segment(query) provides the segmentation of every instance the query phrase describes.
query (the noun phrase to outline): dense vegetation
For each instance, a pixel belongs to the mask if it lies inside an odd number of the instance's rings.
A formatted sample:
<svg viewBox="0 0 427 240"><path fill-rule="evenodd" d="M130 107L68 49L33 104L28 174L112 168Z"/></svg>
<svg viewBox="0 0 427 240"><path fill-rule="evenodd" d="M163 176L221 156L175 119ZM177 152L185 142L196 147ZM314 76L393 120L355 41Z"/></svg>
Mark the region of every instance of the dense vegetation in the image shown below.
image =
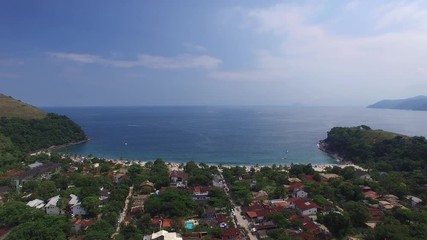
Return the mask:
<svg viewBox="0 0 427 240"><path fill-rule="evenodd" d="M391 193L404 200L407 195L413 195L425 200L427 199L427 191L426 187L427 179L427 140L423 137L409 137L379 130L373 130L366 126L361 126L350 128L335 127L329 132L327 138L320 144L328 153L337 155L346 161L350 161L369 168L374 181L370 181L354 178L350 172L344 173L340 170L332 169L331 171L339 174L351 182L339 180L331 181L327 188L349 185L338 194L334 193L335 197L343 196L346 201L360 201L360 192L353 197L345 193L351 193L350 184L354 186L361 185L367 185L380 194ZM400 208L395 208L384 216L383 222L376 227L373 232L369 233L367 239L424 239L427 233L427 211L423 208L416 210ZM363 221L354 221L355 215L359 217L366 215L366 210L358 203L350 202L341 206L347 210L352 226L360 226ZM343 224L344 220L338 220L336 215L323 218L324 223L332 229L337 229L338 223ZM343 232L336 232L337 237ZM342 225L339 229L345 229Z"/></svg>
<svg viewBox="0 0 427 240"><path fill-rule="evenodd" d="M65 116L49 113L45 118L37 120L35 119L30 120L1 118L0 123L0 131L4 136L9 138L14 145L20 150L26 152L49 147L56 145L60 145L72 142L84 140L85 139L85 135L81 128L75 123Z"/></svg>
<svg viewBox="0 0 427 240"><path fill-rule="evenodd" d="M86 137L84 133L80 127L67 117L51 113L50 113L41 119L30 119L6 118L4 117L0 119L0 169L10 167L19 162L22 161L26 153L40 149L47 148L52 146L65 144L84 140Z"/></svg>
<svg viewBox="0 0 427 240"><path fill-rule="evenodd" d="M326 151L333 154L337 154L345 160L353 162L357 164L362 164L381 171L412 171L419 170L423 171L427 169L427 140L423 137L408 137L399 135L392 133L379 130L372 130L366 126L350 128L335 127L328 133L328 137L323 141L323 145Z"/></svg>

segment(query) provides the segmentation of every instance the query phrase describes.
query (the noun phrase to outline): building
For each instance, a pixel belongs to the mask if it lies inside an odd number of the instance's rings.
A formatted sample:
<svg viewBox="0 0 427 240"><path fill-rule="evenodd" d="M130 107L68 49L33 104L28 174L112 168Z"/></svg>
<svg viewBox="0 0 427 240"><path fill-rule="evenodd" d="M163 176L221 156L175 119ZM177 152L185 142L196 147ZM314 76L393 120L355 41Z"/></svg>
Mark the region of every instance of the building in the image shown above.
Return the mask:
<svg viewBox="0 0 427 240"><path fill-rule="evenodd" d="M144 240L181 240L183 239L180 234L179 234L175 232L169 232L164 230L160 230L162 231L159 231L150 235L145 235L143 239Z"/></svg>
<svg viewBox="0 0 427 240"><path fill-rule="evenodd" d="M30 179L36 178L45 179L50 179L51 176L55 173L59 172L60 168L61 168L61 164L57 163L49 162L33 168L20 174L12 180L14 184L19 190L19 186L23 184L26 181Z"/></svg>
<svg viewBox="0 0 427 240"><path fill-rule="evenodd" d="M319 208L320 210L321 208L321 207L312 201L308 199L302 198L298 198L293 201L295 208L299 210L302 216L309 216L316 215Z"/></svg>
<svg viewBox="0 0 427 240"><path fill-rule="evenodd" d="M212 186L219 188L224 188L225 185L224 180L220 175L213 174L215 175L213 175Z"/></svg>
<svg viewBox="0 0 427 240"><path fill-rule="evenodd" d="M71 212L72 216L81 215L86 215L87 213L86 211L81 204L78 197L76 195L72 194L70 194L71 200L70 198L69 204L68 202Z"/></svg>
<svg viewBox="0 0 427 240"><path fill-rule="evenodd" d="M34 208L40 209L44 207L45 205L44 201L39 199L35 199L33 200L28 202L26 205Z"/></svg>
<svg viewBox="0 0 427 240"><path fill-rule="evenodd" d="M154 191L155 191L154 183L151 182L147 180L145 181L140 185L142 195L143 194L145 194L150 193Z"/></svg>
<svg viewBox="0 0 427 240"><path fill-rule="evenodd" d="M170 182L171 186L178 187L186 187L187 185L188 180L189 176L188 174L182 171L177 171L175 170L171 172L170 177Z"/></svg>
<svg viewBox="0 0 427 240"><path fill-rule="evenodd" d="M417 207L421 205L423 201L421 201L423 200L419 198L414 196L409 195L405 197L405 198L411 202L412 207Z"/></svg>
<svg viewBox="0 0 427 240"><path fill-rule="evenodd" d="M195 186L193 190L192 200L195 201L205 201L209 200L209 192L210 188L209 187L199 186Z"/></svg>
<svg viewBox="0 0 427 240"><path fill-rule="evenodd" d="M47 204L44 207L46 211L47 214L53 214L58 215L63 213L63 212L57 205L58 202L60 198L59 194L58 196L53 197L49 199Z"/></svg>

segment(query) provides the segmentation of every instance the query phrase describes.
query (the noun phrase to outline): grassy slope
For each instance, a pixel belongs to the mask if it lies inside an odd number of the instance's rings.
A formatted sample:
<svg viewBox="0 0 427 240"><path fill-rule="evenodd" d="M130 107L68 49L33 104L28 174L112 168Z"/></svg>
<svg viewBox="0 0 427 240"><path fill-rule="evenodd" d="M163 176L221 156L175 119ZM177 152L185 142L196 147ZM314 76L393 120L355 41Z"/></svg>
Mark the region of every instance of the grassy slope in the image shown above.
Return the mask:
<svg viewBox="0 0 427 240"><path fill-rule="evenodd" d="M45 117L46 113L40 110L33 106L12 98L4 95L0 93L0 118L3 117L9 118L32 119L41 119Z"/></svg>
<svg viewBox="0 0 427 240"><path fill-rule="evenodd" d="M397 136L398 136L398 134L391 132L380 130L370 130L366 131L363 131L363 136L367 141L368 143L373 144L384 141L385 140L391 139Z"/></svg>

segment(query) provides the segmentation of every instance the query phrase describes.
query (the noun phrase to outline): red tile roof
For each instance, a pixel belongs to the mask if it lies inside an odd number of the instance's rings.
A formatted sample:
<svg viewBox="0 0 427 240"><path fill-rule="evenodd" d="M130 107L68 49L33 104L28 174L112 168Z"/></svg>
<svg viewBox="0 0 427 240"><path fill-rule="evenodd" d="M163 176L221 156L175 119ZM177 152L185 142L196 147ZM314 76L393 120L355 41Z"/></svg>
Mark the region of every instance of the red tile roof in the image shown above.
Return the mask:
<svg viewBox="0 0 427 240"><path fill-rule="evenodd" d="M171 172L170 177L175 177L180 178L184 180L188 180L188 176L189 177L187 173L181 171L177 171L175 170Z"/></svg>
<svg viewBox="0 0 427 240"><path fill-rule="evenodd" d="M257 213L254 211L247 211L247 215L251 218L256 218L257 217Z"/></svg>
<svg viewBox="0 0 427 240"><path fill-rule="evenodd" d="M288 187L288 190L291 192L295 190L293 189L300 189L304 187L304 183L300 182L293 184Z"/></svg>
<svg viewBox="0 0 427 240"><path fill-rule="evenodd" d="M217 222L220 223L224 222L228 222L227 217L223 214L218 214L216 217Z"/></svg>
<svg viewBox="0 0 427 240"><path fill-rule="evenodd" d="M155 217L157 218L152 218L151 220L151 224L155 225L159 225L161 220L162 219Z"/></svg>
<svg viewBox="0 0 427 240"><path fill-rule="evenodd" d="M230 229L226 229L222 230L223 239L234 239L240 236L240 230L236 228L228 228Z"/></svg>
<svg viewBox="0 0 427 240"><path fill-rule="evenodd" d="M367 191L363 193L365 197L366 198L377 199L381 196L379 194L374 191L370 190L368 191Z"/></svg>
<svg viewBox="0 0 427 240"><path fill-rule="evenodd" d="M294 203L296 207L297 208L301 211L305 211L314 208L321 209L321 207L312 201L308 199L304 198L300 198L295 200L294 199Z"/></svg>
<svg viewBox="0 0 427 240"><path fill-rule="evenodd" d="M165 228L170 228L171 226L171 219L165 218L164 220L163 218L163 223L162 227Z"/></svg>

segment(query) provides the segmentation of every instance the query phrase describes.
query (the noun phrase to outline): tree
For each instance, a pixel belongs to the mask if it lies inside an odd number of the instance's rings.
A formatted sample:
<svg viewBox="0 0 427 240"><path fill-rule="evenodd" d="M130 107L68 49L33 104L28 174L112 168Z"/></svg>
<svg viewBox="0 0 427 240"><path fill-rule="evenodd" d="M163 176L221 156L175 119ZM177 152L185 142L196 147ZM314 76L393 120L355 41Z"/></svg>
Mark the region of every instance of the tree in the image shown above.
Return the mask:
<svg viewBox="0 0 427 240"><path fill-rule="evenodd" d="M366 222L369 218L369 214L368 209L363 203L359 202L350 201L344 205L344 208L347 212L348 213L351 220L353 226L356 227L360 227L364 226Z"/></svg>
<svg viewBox="0 0 427 240"><path fill-rule="evenodd" d="M333 233L336 237L340 238L346 235L350 229L351 225L350 219L347 215L339 213L333 212L326 214L323 218L324 223L331 233Z"/></svg>
<svg viewBox="0 0 427 240"><path fill-rule="evenodd" d="M99 207L98 207L100 204L101 203L98 197L94 196L90 196L85 198L84 198L81 203L84 208L88 214L95 215L99 212Z"/></svg>

